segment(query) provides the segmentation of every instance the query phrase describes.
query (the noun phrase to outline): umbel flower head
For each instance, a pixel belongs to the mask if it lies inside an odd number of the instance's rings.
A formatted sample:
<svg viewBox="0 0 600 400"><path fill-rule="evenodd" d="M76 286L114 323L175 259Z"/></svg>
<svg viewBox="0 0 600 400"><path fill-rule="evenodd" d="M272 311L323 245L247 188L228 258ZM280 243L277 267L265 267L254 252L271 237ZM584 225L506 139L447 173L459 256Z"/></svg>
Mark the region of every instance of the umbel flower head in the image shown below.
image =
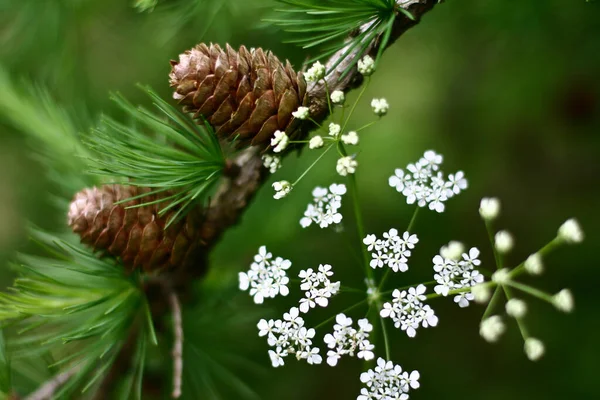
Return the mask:
<svg viewBox="0 0 600 400"><path fill-rule="evenodd" d="M352 327L352 319L348 317L345 314L341 313L336 316L336 322L333 333L325 335L324 341L328 348L330 349L327 354L327 363L331 366L336 366L339 359L344 355L356 356L368 361L374 358L374 352L373 354L374 345L368 340L370 332L373 330L373 326L369 323L368 319L362 319L358 320L358 330Z"/></svg>
<svg viewBox="0 0 600 400"><path fill-rule="evenodd" d="M286 260L280 257L273 258L272 253L268 252L265 246L260 246L258 253L254 257L254 261L248 271L239 273L239 288L244 291L250 289L249 293L256 304L262 304L265 298L273 298L280 294L283 296L287 296L289 292L287 285L289 283L289 279L286 274L286 270L290 268L292 264L290 260Z"/></svg>
<svg viewBox="0 0 600 400"><path fill-rule="evenodd" d="M319 225L322 229L331 225L340 223L342 219L342 215L339 211L342 204L342 197L346 192L346 186L343 184L331 184L329 188L317 187L312 191L313 199L313 203L309 204L300 223L304 229L314 223Z"/></svg>
<svg viewBox="0 0 600 400"><path fill-rule="evenodd" d="M173 97L185 106L184 110L194 114L194 118L204 118L214 127L217 135L222 139L235 140L236 146L260 145L266 148L277 130L284 132L293 139L299 132L292 113L308 102L306 82L301 72L296 73L289 62L283 64L272 52L259 49L249 50L243 46L236 52L228 44L224 50L216 44L200 44L179 56L179 61L172 61L172 70L170 74L170 85L176 89Z"/></svg>
<svg viewBox="0 0 600 400"><path fill-rule="evenodd" d="M400 169L396 169L394 175L389 178L389 185L405 196L408 204L416 204L420 207L428 206L430 210L434 210L441 213L445 210L445 202L450 198L458 194L463 190L467 188L467 182L462 171L457 172L449 175L447 180L445 180L443 173L439 171L439 167L442 163L443 157L431 150L425 152L423 157L416 163L407 165L406 170Z"/></svg>
<svg viewBox="0 0 600 400"><path fill-rule="evenodd" d="M470 288L476 286L484 281L484 277L475 267L480 265L479 254L479 250L473 246L468 253L462 253L462 259L456 260L457 259L446 258L441 255L436 255L433 259L434 278L437 284L434 288L435 292L443 296L447 296L451 290ZM468 290L454 296L454 301L462 308L467 307L470 301L475 299L475 295Z"/></svg>
<svg viewBox="0 0 600 400"><path fill-rule="evenodd" d="M378 358L376 367L361 374L360 379L366 387L362 388L357 400L366 400L379 399L383 400L391 399L408 400L410 389L418 389L420 386L419 381L420 375L418 371L407 372L402 370L401 365L395 365L393 362Z"/></svg>
<svg viewBox="0 0 600 400"><path fill-rule="evenodd" d="M392 292L393 299L392 303L384 303L379 315L383 318L391 318L394 322L395 326L406 332L409 337L415 337L417 329L421 326L424 328L437 326L438 318L431 307L423 303L426 299L425 295L426 287L421 284L416 287L412 287L407 290L401 291L397 289Z"/></svg>
<svg viewBox="0 0 600 400"><path fill-rule="evenodd" d="M397 230L393 228L383 234L383 239L379 239L373 234L369 234L363 239L363 243L367 246L367 250L371 253L371 257L370 266L375 269L387 266L395 272L405 272L409 269L407 263L412 251L418 242L418 238L416 234L411 234L405 231L400 237Z"/></svg>

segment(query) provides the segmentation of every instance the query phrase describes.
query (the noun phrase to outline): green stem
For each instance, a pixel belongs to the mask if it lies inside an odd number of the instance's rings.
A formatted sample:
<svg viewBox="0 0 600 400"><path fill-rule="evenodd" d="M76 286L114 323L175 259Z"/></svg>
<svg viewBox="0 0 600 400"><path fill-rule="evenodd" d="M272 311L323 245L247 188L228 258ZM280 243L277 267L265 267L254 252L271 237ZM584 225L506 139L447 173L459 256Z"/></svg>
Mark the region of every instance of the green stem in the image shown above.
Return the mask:
<svg viewBox="0 0 600 400"><path fill-rule="evenodd" d="M348 116L345 120L344 124L342 128L342 132L345 132L346 127L350 119L354 112L356 107L366 90L370 82L370 78L371 77L367 78L367 81L363 86L355 102L354 103Z"/></svg>
<svg viewBox="0 0 600 400"><path fill-rule="evenodd" d="M381 292L380 291L380 295L386 295L390 294L395 290L403 290L407 289L411 287L415 287L419 285L420 284L422 284L426 286L431 285L437 283L437 281L427 281L429 282L425 282L414 284L408 285L401 287L395 288L387 291Z"/></svg>
<svg viewBox="0 0 600 400"><path fill-rule="evenodd" d="M497 286L488 305L485 310L483 314L481 319L482 321L486 319L493 311L496 307L501 298L501 293L502 291L500 286Z"/></svg>
<svg viewBox="0 0 600 400"><path fill-rule="evenodd" d="M331 115L333 114L332 106L331 102L329 89L328 84L326 79L325 82L325 87L327 99L328 107L330 116Z"/></svg>
<svg viewBox="0 0 600 400"><path fill-rule="evenodd" d="M361 301L354 304L355 305L350 306L343 310L339 313L335 314L331 317L318 324L314 327L315 330L332 321L336 318L338 314L342 313L346 313L359 306L363 304L368 300L366 299L365 299Z"/></svg>
<svg viewBox="0 0 600 400"><path fill-rule="evenodd" d="M389 341L387 331L384 320L381 316L379 316L382 332L384 340L384 344L386 357L386 360L391 360L391 355ZM381 309L381 303L378 304L378 309Z"/></svg>
<svg viewBox="0 0 600 400"><path fill-rule="evenodd" d="M293 186L294 186L312 169L325 155L334 145L336 143L333 143L327 147L312 164L308 167L292 185Z"/></svg>
<svg viewBox="0 0 600 400"><path fill-rule="evenodd" d="M490 221L486 220L484 222L485 224L486 230L488 234L488 238L492 247L493 252L497 269L501 269L502 267L502 260L501 256L497 250L495 244L493 232L493 229Z"/></svg>
<svg viewBox="0 0 600 400"><path fill-rule="evenodd" d="M542 258L547 255L558 247L562 242L557 238L555 238L547 244L541 249L537 252ZM514 278L520 275L525 271L525 266L524 268L525 261L524 261L511 271L510 278Z"/></svg>
<svg viewBox="0 0 600 400"><path fill-rule="evenodd" d="M365 236L365 233L362 215L358 197L358 193L355 175L353 174L349 176L349 182L350 190L353 201L354 214L355 216L357 227L357 231L359 238L359 243L363 257L364 266L366 271L367 278L372 279L373 277L373 271L369 264L369 254L366 248L363 244L362 241Z"/></svg>
<svg viewBox="0 0 600 400"><path fill-rule="evenodd" d="M508 281L507 284L508 285L523 292L531 295L549 303L553 304L553 300L552 296L542 291L515 281Z"/></svg>
<svg viewBox="0 0 600 400"><path fill-rule="evenodd" d="M378 120L374 121L373 121L355 130L357 133L373 125L378 122L380 121Z"/></svg>
<svg viewBox="0 0 600 400"><path fill-rule="evenodd" d="M529 336L527 329L524 322L523 318L519 317L515 318L523 339L524 340L526 340ZM507 298L509 300L514 297L511 288L507 286L502 286L502 287Z"/></svg>

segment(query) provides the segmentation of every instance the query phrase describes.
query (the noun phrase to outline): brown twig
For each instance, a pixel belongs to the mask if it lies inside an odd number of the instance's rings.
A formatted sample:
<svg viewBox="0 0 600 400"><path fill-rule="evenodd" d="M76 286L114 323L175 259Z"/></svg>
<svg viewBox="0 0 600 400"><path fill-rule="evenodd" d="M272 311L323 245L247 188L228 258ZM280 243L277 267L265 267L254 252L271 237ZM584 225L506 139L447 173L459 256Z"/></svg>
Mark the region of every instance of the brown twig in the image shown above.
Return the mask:
<svg viewBox="0 0 600 400"><path fill-rule="evenodd" d="M176 293L170 287L169 290L168 298L172 313L173 321L173 328L174 340L172 352L173 362L173 387L172 396L175 400L181 396L183 368L183 343L184 337L182 321L182 314L179 299Z"/></svg>
<svg viewBox="0 0 600 400"><path fill-rule="evenodd" d="M70 379L74 375L79 371L79 367L74 367L74 368L59 374L55 376L41 385L36 391L24 398L24 400L44 400L51 399L56 391Z"/></svg>

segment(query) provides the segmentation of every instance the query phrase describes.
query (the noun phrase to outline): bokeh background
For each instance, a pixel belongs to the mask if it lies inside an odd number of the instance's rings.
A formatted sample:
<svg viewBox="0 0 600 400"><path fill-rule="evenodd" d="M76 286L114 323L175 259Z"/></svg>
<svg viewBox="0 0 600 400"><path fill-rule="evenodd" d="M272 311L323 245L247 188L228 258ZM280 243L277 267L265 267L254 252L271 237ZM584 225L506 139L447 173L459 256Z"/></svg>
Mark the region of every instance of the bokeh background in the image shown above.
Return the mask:
<svg viewBox="0 0 600 400"><path fill-rule="evenodd" d="M508 260L514 265L550 240L563 220L576 216L588 236L582 245L560 249L546 260L547 271L534 283L553 293L568 286L574 293L578 307L573 315L560 314L547 305L530 299L527 322L533 335L545 341L548 354L534 365L525 358L516 325L509 321L509 330L499 343L488 345L477 335L482 306L460 310L450 300L431 303L440 317L439 328L420 331L415 340L392 330L393 359L406 368L420 370L422 388L410 395L416 399L593 399L600 395L597 379L600 296L597 289L600 273L598 262L600 177L600 3L581 0L525 0L517 2L498 0L454 0L438 6L387 51L354 118L354 127L372 119L368 99L385 96L392 107L388 116L361 136L358 177L367 232L379 233L392 227L404 229L413 211L386 182L395 169L417 160L424 150L433 149L443 154L445 172L466 171L470 189L449 202L446 213L421 212L415 229L421 240L413 255L411 271L394 281L399 286L428 279L432 272L430 260L442 244L454 239L482 249L484 264L491 267L491 251L477 211L481 196L499 196L504 207L497 226L513 232L517 245ZM5 288L13 278L6 264L17 250L27 249L26 223L30 221L49 230L65 230L65 211L56 206L57 181L71 179L73 175L39 160L40 144L30 133L37 123L41 131L49 125L38 100L62 108L69 129L86 132L101 113L114 113L108 94L117 90L134 102L148 103L134 84L147 83L166 98L171 98L168 83L169 60L201 41L267 48L298 66L311 54L283 42L286 36L260 21L271 13L276 4L266 0L163 0L150 12L142 12L127 0L4 0L0 2L0 188L0 283ZM356 266L357 248L349 203L345 205L345 232L301 228L298 223L313 187L337 181L333 158L328 158L284 201L275 201L267 186L259 194L238 227L228 232L212 257L210 281L235 283L237 272L246 268L260 244L294 262L294 271L330 262L344 285L360 287L362 279ZM290 359L285 368L270 370L266 343L256 338L252 320L247 331L230 332L226 343L218 334L212 339L260 365L239 363L236 373L260 399L355 398L359 390L360 363L346 359L337 368L305 366ZM249 296L231 294L232 301L265 317L278 315L295 303L294 297L268 303L270 308L251 305ZM294 179L315 157L306 151L299 157L291 156L272 179ZM202 398L239 398L229 390L228 379L220 379ZM326 313L315 313L314 322L345 307L345 300L334 301ZM147 366L150 374L169 361L156 356ZM195 362L198 371L215 367Z"/></svg>

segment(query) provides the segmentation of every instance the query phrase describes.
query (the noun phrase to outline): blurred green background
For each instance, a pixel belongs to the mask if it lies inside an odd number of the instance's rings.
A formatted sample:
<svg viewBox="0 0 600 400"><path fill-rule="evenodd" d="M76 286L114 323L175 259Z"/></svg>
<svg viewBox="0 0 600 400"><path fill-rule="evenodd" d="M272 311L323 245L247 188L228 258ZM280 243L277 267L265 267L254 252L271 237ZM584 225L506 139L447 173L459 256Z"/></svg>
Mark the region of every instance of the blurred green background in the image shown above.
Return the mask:
<svg viewBox="0 0 600 400"><path fill-rule="evenodd" d="M463 169L469 180L469 190L449 202L446 213L421 212L415 229L421 240L413 255L410 272L395 280L398 286L431 279L431 261L441 245L453 239L482 249L484 265L491 266L493 259L477 210L481 196L499 196L504 204L498 227L510 230L516 238L516 248L509 258L514 265L550 240L563 220L576 216L587 235L584 245L561 249L546 260L547 272L534 283L552 293L569 286L577 299L575 314L561 315L546 304L529 301L531 311L527 319L532 334L546 342L547 355L534 365L525 358L516 324L510 323L508 333L495 345L487 344L477 335L481 306L460 310L449 300L430 303L440 318L439 328L420 331L414 340L394 330L392 336L393 359L407 369L419 369L422 387L410 396L416 399L591 399L600 396L597 380L600 299L596 287L600 274L597 262L600 186L600 3L581 0L525 0L517 2L498 0L452 0L438 6L387 51L354 118L355 128L372 119L368 104L371 97L386 97L391 106L389 115L361 136L358 177L368 233L379 233L392 227L404 230L413 211L386 182L395 169L417 160L425 149L434 149L444 155L446 174ZM115 111L107 94L117 90L134 102L148 102L134 84L147 83L166 98L171 98L168 83L169 60L201 41L269 48L298 67L310 54L283 42L284 36L259 21L270 14L275 4L265 0L161 0L153 12L141 12L126 0L1 0L0 5L0 62L17 89L31 84L43 86L71 118L75 129L86 132L100 114ZM314 186L338 181L331 156L284 201L274 201L268 186L261 191L238 227L228 232L212 257L213 279L235 281L237 272L247 268L256 249L261 245L294 262L293 272L328 262L346 286L363 285L354 265L357 248L347 243L354 235L350 204L345 204L345 235L315 228L302 230L298 223ZM0 267L26 242L25 224L28 220L48 229L62 230L66 222L50 193L56 192L46 164L38 162L36 143L28 138L14 113L15 98L2 86L0 101ZM240 376L264 399L356 398L361 364L349 358L333 369L327 366L312 367L289 360L284 368L270 370L265 342L235 331L231 338L266 368L261 372L241 369ZM290 156L272 180L294 179L315 157L306 151L300 157ZM264 317L280 314L296 302L293 297L270 302L273 313L264 308ZM326 313L315 313L314 321L344 308L347 300L334 301ZM10 284L12 273L2 266L0 276L3 287ZM251 303L245 293L240 301L247 307Z"/></svg>

